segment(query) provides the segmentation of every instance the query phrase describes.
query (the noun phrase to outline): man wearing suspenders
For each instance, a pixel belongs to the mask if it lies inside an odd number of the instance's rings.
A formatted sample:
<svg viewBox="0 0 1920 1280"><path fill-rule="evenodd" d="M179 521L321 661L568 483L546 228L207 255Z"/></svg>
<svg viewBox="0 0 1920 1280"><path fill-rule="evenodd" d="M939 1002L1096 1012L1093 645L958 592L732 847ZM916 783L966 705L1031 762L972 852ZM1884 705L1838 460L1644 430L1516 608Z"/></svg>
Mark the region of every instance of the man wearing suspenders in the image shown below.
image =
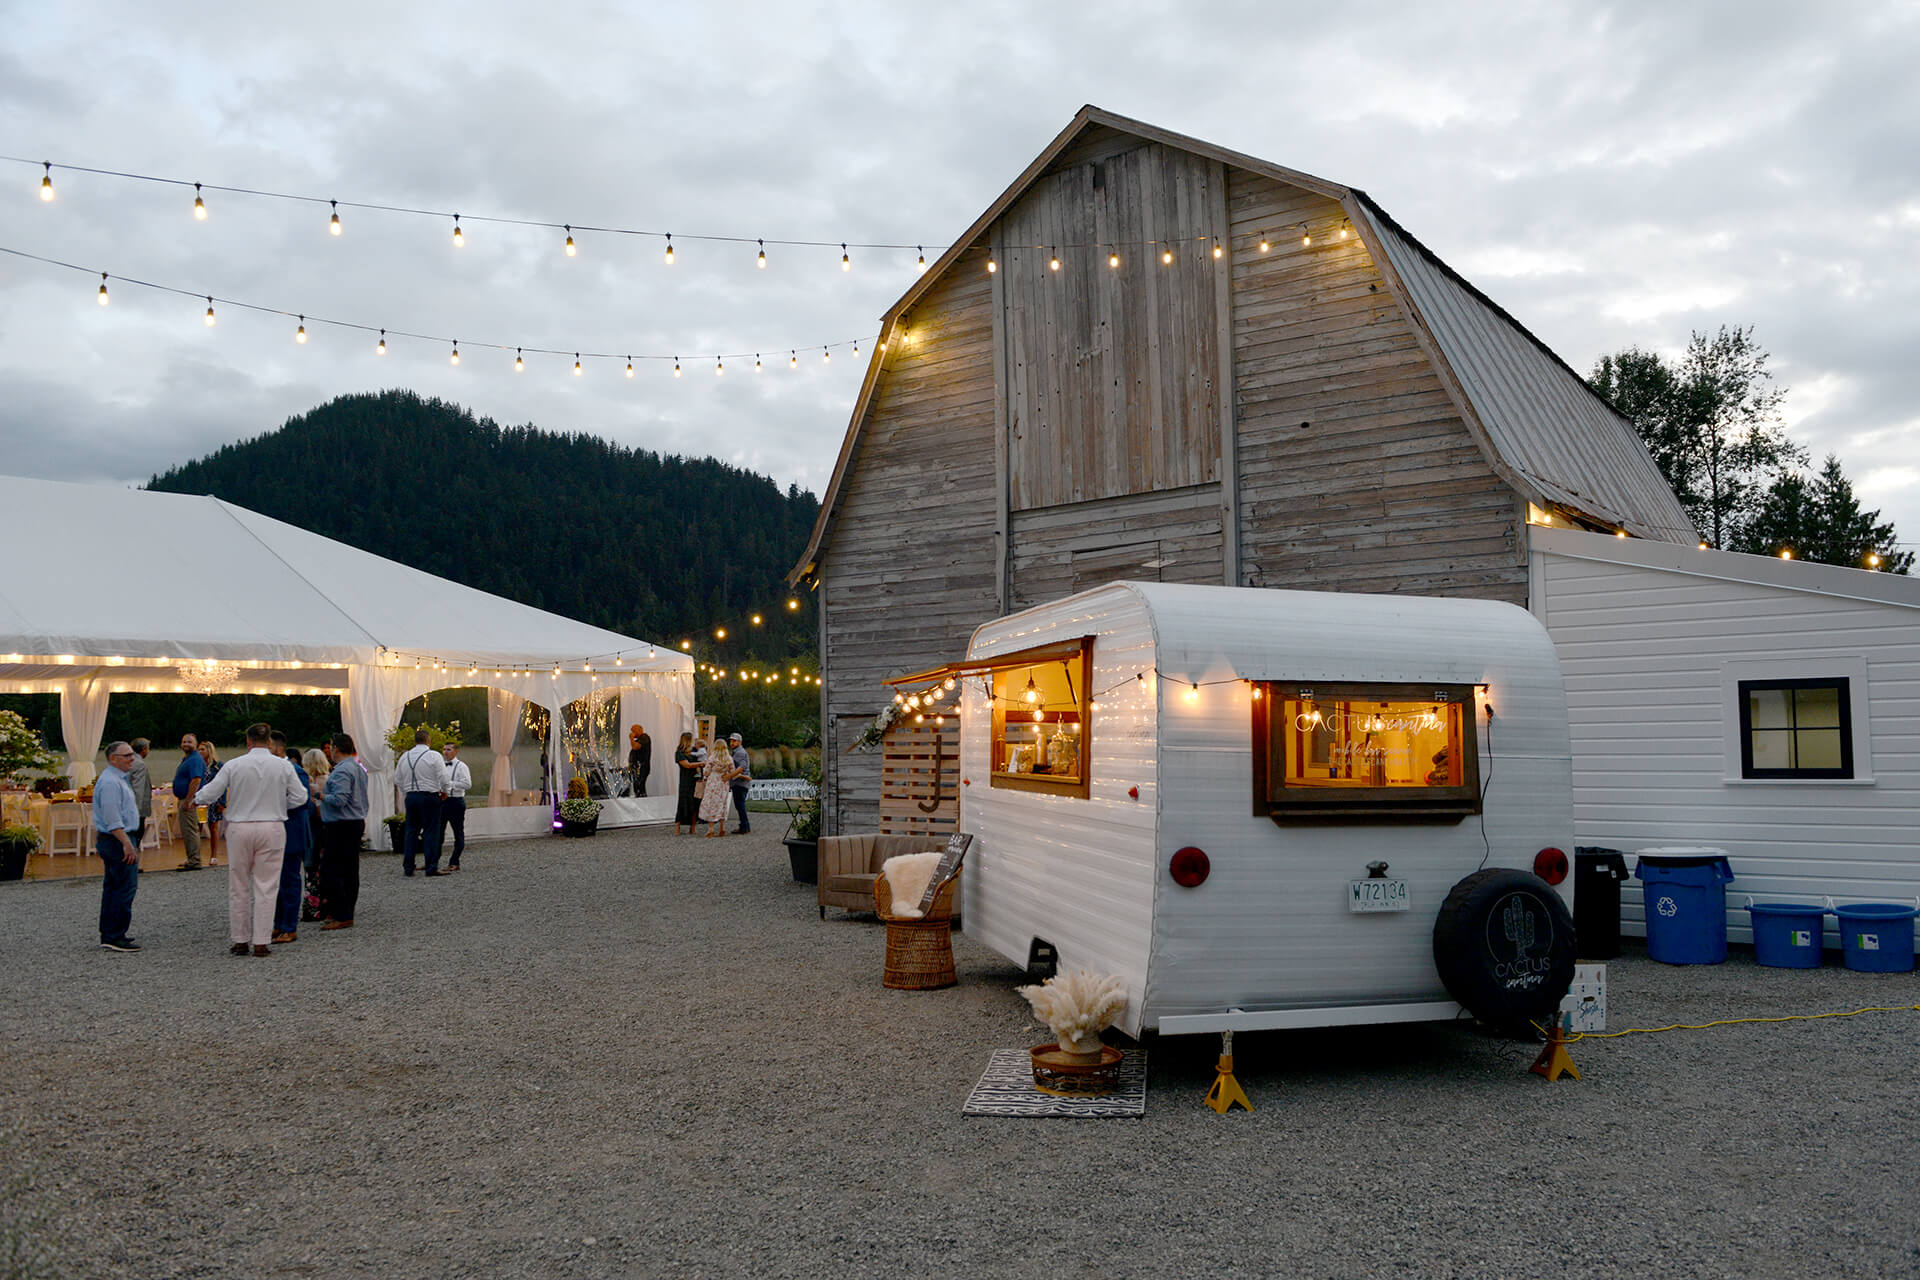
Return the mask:
<svg viewBox="0 0 1920 1280"><path fill-rule="evenodd" d="M416 731L415 745L396 762L394 776L404 793L405 830L403 856L403 875L411 877L414 873L416 851L422 852L425 860L424 875L440 877L438 837L442 803L447 794L448 778L445 759L430 746L429 730L423 728Z"/></svg>

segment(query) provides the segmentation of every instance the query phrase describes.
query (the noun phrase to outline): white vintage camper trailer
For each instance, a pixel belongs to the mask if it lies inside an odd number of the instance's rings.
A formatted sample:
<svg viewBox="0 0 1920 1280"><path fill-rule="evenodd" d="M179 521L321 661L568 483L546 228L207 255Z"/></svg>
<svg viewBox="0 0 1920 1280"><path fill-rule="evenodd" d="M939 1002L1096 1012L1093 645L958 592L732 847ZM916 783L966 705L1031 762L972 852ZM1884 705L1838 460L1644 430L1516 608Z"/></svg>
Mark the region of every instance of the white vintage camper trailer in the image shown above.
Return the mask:
<svg viewBox="0 0 1920 1280"><path fill-rule="evenodd" d="M1549 1012L1565 993L1574 966L1566 856L1573 839L1569 741L1560 669L1545 630L1523 609L1490 601L1119 582L997 620L976 630L966 661L930 678L962 699L962 828L976 836L963 887L966 931L1021 965L1054 954L1059 966L1124 976L1130 993L1123 1030L1181 1033L1455 1018L1463 1007L1490 1019Z"/></svg>

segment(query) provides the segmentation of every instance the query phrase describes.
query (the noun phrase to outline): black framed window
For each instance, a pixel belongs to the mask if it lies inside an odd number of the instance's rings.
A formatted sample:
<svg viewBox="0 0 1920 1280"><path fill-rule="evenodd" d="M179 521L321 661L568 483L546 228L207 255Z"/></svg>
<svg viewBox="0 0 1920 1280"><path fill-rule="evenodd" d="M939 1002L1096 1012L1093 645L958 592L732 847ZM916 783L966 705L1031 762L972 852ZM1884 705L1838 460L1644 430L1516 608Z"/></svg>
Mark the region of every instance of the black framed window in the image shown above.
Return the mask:
<svg viewBox="0 0 1920 1280"><path fill-rule="evenodd" d="M1851 779L1854 774L1850 680L1844 677L1779 680L1754 680L1738 682L1742 777L1752 779Z"/></svg>

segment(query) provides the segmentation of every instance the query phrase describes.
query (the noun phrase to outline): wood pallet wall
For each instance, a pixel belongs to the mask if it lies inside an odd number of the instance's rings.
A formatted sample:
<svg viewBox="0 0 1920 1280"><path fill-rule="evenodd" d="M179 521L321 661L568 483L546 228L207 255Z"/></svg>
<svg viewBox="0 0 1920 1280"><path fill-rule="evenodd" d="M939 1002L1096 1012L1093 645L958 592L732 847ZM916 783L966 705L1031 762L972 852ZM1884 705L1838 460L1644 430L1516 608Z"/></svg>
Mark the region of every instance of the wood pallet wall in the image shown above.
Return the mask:
<svg viewBox="0 0 1920 1280"><path fill-rule="evenodd" d="M958 718L950 716L944 726L897 724L888 730L883 741L879 829L882 834L911 835L947 835L959 830L960 730Z"/></svg>

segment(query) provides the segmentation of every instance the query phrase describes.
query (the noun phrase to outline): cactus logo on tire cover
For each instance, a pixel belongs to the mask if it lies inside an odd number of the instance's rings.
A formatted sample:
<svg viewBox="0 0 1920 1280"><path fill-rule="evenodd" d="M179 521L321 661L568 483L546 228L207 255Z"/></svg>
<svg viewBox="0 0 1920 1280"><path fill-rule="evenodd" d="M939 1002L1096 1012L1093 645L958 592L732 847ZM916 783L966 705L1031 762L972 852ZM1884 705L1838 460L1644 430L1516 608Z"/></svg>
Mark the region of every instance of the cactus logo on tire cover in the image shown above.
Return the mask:
<svg viewBox="0 0 1920 1280"><path fill-rule="evenodd" d="M1487 915L1485 940L1496 978L1507 990L1524 991L1541 987L1551 974L1554 921L1532 894L1514 891L1504 896Z"/></svg>

